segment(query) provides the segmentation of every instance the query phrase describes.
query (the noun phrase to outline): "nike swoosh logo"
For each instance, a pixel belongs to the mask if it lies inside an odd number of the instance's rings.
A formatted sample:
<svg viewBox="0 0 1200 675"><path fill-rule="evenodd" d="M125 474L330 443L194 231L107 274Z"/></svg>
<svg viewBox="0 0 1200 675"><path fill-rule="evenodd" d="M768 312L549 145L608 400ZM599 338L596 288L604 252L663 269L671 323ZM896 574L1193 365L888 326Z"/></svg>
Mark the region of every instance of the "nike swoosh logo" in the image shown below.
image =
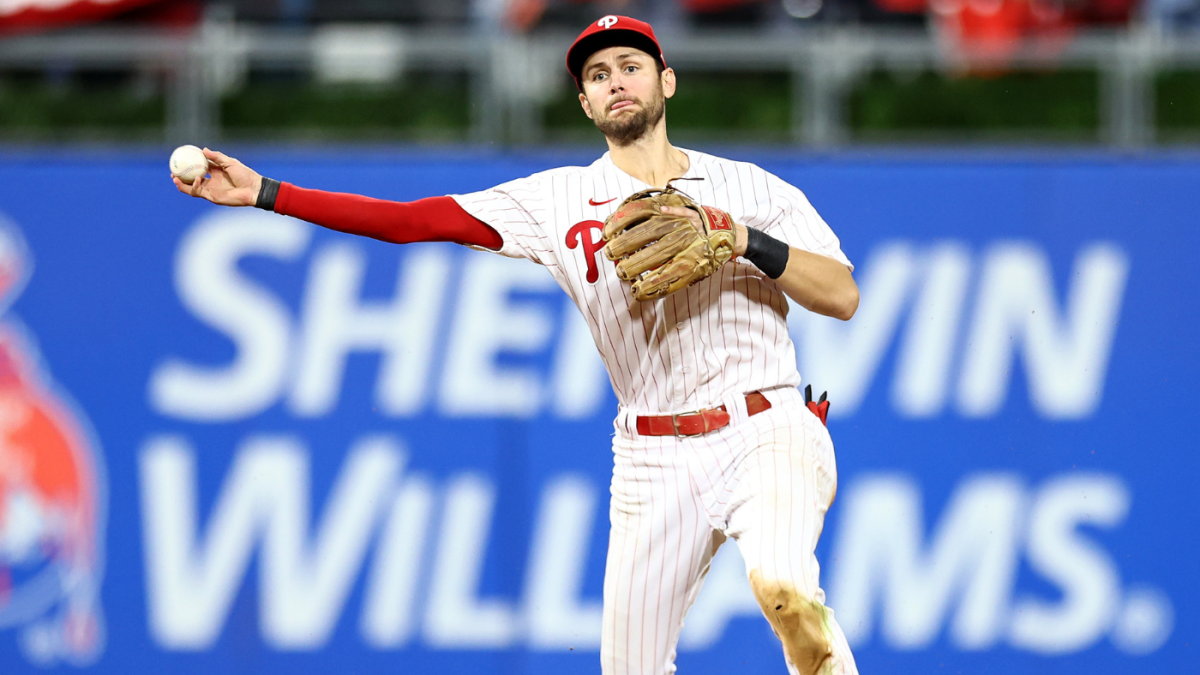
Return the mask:
<svg viewBox="0 0 1200 675"><path fill-rule="evenodd" d="M612 198L601 202L597 202L593 199L588 199L588 203L593 206L598 206L603 205L615 200L617 198Z"/></svg>

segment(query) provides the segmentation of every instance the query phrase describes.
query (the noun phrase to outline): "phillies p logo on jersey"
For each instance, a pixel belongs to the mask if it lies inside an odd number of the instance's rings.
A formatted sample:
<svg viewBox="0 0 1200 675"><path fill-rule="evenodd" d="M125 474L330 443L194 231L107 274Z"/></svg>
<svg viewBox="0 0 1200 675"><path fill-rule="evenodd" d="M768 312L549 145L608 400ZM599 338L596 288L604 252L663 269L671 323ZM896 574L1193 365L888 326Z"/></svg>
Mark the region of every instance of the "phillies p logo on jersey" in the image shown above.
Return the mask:
<svg viewBox="0 0 1200 675"><path fill-rule="evenodd" d="M603 223L595 220L588 220L576 224L569 229L566 238L566 245L572 249L582 247L587 268L586 279L589 283L596 283L599 277L598 267L596 261L596 256L603 248L605 243L602 236L592 236L593 229L599 235L603 230Z"/></svg>

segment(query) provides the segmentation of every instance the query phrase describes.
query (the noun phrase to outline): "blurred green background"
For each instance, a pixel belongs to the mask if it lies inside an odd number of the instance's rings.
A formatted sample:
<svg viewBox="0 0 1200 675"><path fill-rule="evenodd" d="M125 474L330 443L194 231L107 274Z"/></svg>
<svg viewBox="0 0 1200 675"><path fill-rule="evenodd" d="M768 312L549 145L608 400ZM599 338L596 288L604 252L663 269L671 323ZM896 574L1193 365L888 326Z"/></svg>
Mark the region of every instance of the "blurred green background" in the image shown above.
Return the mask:
<svg viewBox="0 0 1200 675"><path fill-rule="evenodd" d="M997 0L995 15L980 15L969 2L933 12L924 0L491 0L231 0L117 0L90 20L59 18L14 25L12 15L0 16L0 143L173 143L187 140L268 142L545 145L601 142L580 109L573 84L562 68L562 54L582 25L605 12L620 11L654 22L681 85L667 111L673 140L774 145L935 144L1098 145L1133 147L1194 144L1200 137L1200 0L1084 0L1051 6L1040 0Z"/></svg>

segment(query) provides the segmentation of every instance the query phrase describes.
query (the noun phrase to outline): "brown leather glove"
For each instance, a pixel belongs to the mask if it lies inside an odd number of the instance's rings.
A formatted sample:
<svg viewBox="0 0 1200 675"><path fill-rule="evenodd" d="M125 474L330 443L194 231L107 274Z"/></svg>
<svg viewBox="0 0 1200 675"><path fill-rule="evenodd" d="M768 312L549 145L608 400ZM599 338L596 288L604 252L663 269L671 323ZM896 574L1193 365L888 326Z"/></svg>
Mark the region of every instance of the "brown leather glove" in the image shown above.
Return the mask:
<svg viewBox="0 0 1200 675"><path fill-rule="evenodd" d="M631 281L634 297L640 301L657 299L687 287L711 275L732 257L734 249L734 231L732 218L718 209L699 205L673 187L651 189L636 193L625 200L604 223L605 256L617 263L617 274L622 280ZM701 225L699 229L689 218L663 214L660 209L665 206L690 208L699 214Z"/></svg>

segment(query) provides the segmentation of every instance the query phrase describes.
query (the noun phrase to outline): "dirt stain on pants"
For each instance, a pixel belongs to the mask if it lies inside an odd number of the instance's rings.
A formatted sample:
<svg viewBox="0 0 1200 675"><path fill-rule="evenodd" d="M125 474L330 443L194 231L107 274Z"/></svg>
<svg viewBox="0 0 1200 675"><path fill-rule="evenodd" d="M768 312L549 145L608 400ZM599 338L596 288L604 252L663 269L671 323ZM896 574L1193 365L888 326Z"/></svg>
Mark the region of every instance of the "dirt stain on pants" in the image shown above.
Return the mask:
<svg viewBox="0 0 1200 675"><path fill-rule="evenodd" d="M802 675L816 675L828 672L832 663L832 648L829 633L826 628L827 610L822 604L806 596L787 581L765 580L758 569L751 571L749 576L753 591L761 608L783 645L785 653Z"/></svg>

